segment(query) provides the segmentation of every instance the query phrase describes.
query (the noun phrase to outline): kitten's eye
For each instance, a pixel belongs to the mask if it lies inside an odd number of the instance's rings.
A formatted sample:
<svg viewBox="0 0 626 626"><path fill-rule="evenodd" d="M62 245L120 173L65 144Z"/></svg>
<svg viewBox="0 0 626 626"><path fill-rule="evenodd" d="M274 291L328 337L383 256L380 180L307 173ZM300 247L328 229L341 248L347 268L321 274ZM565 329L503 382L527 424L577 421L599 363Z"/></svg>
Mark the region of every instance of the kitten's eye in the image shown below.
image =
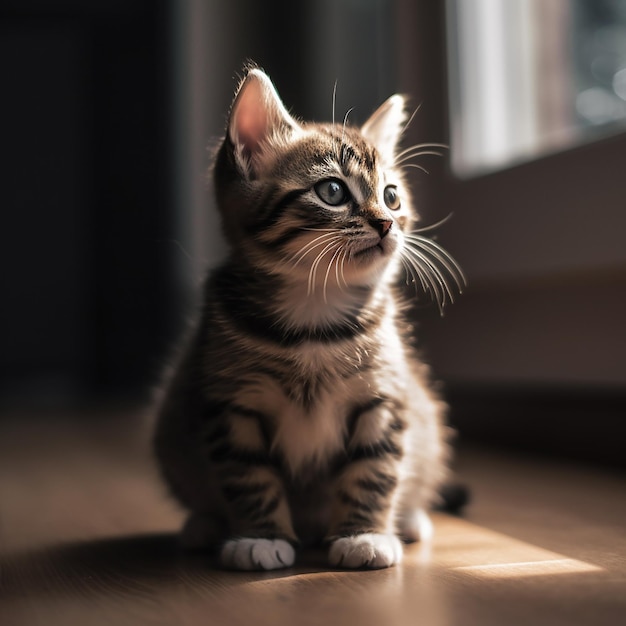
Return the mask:
<svg viewBox="0 0 626 626"><path fill-rule="evenodd" d="M401 205L400 197L397 191L397 187L393 185L388 185L384 190L383 195L385 203L389 209L394 210L398 210Z"/></svg>
<svg viewBox="0 0 626 626"><path fill-rule="evenodd" d="M331 206L338 206L346 203L349 199L350 195L344 183L335 179L328 179L317 183L314 187L316 193L325 203Z"/></svg>

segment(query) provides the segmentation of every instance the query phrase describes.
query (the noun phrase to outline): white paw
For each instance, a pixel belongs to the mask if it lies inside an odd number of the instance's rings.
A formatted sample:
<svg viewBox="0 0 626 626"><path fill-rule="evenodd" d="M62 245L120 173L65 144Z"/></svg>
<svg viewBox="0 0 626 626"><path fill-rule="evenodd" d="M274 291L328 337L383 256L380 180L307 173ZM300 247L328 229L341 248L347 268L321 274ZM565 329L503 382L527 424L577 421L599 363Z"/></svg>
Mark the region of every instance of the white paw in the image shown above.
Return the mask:
<svg viewBox="0 0 626 626"><path fill-rule="evenodd" d="M434 534L434 530L432 522L427 512L423 509L416 509L404 515L400 520L398 524L398 530L400 535L404 541L411 542L421 541L426 542L430 540Z"/></svg>
<svg viewBox="0 0 626 626"><path fill-rule="evenodd" d="M368 533L348 537L342 537L334 541L330 547L329 556L330 564L337 567L354 568L385 568L400 562L403 555L402 544L395 535Z"/></svg>
<svg viewBox="0 0 626 626"><path fill-rule="evenodd" d="M243 570L270 570L289 567L295 562L295 550L287 541L280 539L246 538L228 540L221 550L221 560L223 565L228 568Z"/></svg>

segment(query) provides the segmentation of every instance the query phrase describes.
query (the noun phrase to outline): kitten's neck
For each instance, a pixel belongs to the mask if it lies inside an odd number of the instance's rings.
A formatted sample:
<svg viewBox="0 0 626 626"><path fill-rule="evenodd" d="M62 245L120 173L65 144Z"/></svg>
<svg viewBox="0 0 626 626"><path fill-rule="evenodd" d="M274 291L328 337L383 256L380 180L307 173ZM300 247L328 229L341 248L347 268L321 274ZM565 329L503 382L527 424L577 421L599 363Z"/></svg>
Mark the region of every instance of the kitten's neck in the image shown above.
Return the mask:
<svg viewBox="0 0 626 626"><path fill-rule="evenodd" d="M279 327L295 330L324 329L355 320L368 311L378 307L390 295L389 286L383 281L374 287L358 285L349 286L332 284L312 288L305 282L286 276L267 274L246 266L242 262L227 263L216 273L214 281L224 300L231 302L230 306L242 316L273 318Z"/></svg>
<svg viewBox="0 0 626 626"><path fill-rule="evenodd" d="M272 303L273 312L287 327L312 328L319 328L330 327L343 322L347 319L358 318L366 308L371 306L380 299L381 290L367 287L357 286L339 288L335 285L329 285L325 289L319 288L312 290L305 283L283 284Z"/></svg>

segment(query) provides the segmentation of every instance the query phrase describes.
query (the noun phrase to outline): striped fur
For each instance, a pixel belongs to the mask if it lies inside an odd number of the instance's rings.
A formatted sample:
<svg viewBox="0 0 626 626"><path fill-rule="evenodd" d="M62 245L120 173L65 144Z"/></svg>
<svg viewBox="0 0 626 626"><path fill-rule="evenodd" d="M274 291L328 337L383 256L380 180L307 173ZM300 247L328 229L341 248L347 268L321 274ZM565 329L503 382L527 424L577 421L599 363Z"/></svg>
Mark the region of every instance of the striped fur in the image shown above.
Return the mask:
<svg viewBox="0 0 626 626"><path fill-rule="evenodd" d="M189 545L205 544L220 549L225 566L245 569L286 567L293 563L295 545L328 541L330 563L347 567L385 567L401 559L398 537L414 540L425 527L423 511L430 505L445 472L446 450L443 405L427 385L428 371L413 354L394 285L403 262L410 261L408 235L415 219L401 170L393 165L405 117L403 100L395 95L377 111L363 128L300 123L288 114L266 75L253 68L242 82L231 111L227 135L217 156L214 173L217 198L231 252L228 260L208 277L200 321L170 383L156 432L156 451L164 475L176 496L192 512L184 534ZM425 286L459 269L439 247L421 250L428 262L408 265Z"/></svg>

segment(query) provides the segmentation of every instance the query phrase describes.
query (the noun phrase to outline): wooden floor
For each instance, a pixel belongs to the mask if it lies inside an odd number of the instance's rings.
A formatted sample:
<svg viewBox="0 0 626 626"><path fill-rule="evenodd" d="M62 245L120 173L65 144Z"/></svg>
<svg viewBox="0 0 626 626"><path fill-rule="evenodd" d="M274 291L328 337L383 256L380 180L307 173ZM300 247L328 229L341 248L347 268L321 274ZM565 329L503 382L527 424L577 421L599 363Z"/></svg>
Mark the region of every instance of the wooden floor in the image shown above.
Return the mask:
<svg viewBox="0 0 626 626"><path fill-rule="evenodd" d="M134 413L119 411L112 417L23 417L0 421L0 622L1 626L182 625L370 625L569 625L618 626L626 623L626 478L615 474L514 457L473 449L461 449L457 463L458 472L472 487L474 500L462 519L440 514L435 517L436 536L430 545L407 546L403 565L388 570L347 572L327 569L323 553L303 553L293 569L272 573L221 572L205 557L180 553L174 533L183 516L167 498L151 465L147 447L148 420Z"/></svg>

